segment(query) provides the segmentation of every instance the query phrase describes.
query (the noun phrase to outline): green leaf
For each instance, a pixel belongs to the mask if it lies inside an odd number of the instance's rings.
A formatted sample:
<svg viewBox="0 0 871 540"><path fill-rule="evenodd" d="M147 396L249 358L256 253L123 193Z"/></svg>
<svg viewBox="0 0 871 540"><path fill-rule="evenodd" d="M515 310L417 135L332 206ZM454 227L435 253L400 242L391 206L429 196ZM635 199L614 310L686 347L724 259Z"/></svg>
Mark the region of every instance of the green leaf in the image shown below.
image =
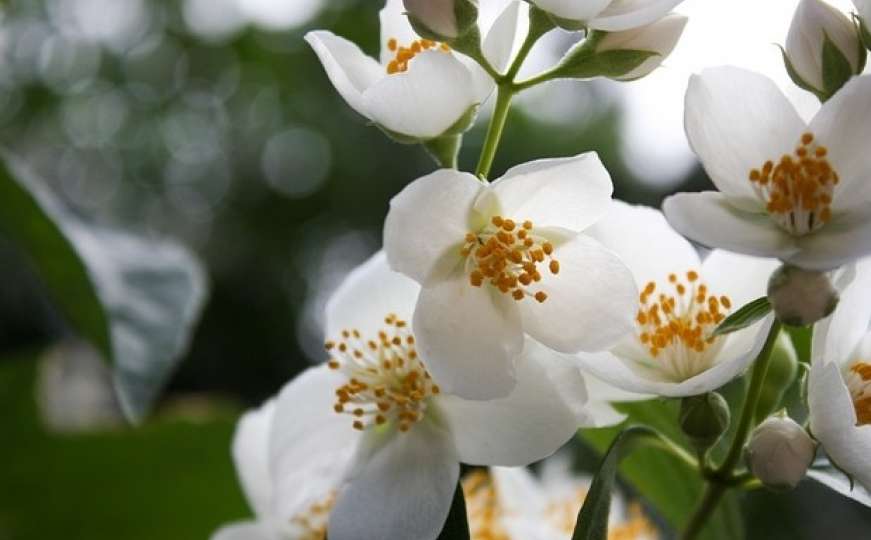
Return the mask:
<svg viewBox="0 0 871 540"><path fill-rule="evenodd" d="M731 333L751 326L766 316L772 309L769 301L767 297L761 297L745 305L729 316L711 333L711 337L719 336Z"/></svg>
<svg viewBox="0 0 871 540"><path fill-rule="evenodd" d="M858 502L866 506L871 507L871 493L860 484L853 481L848 475L837 468L826 459L814 464L807 474L807 477L846 497Z"/></svg>
<svg viewBox="0 0 871 540"><path fill-rule="evenodd" d="M68 236L54 217L63 213L62 209L40 181L31 174L18 159L4 153L0 157L0 233L13 241L18 248L28 256L36 272L47 289L53 301L75 332L93 344L109 360L112 356L112 346L107 315L100 301L94 284L86 266Z"/></svg>
<svg viewBox="0 0 871 540"><path fill-rule="evenodd" d="M625 446L635 442L641 438L657 437L655 431L642 427L630 427L618 434L606 452L583 503L578 515L572 540L606 540L608 536L608 523L613 489L616 479L617 467L621 458L629 449Z"/></svg>
<svg viewBox="0 0 871 540"><path fill-rule="evenodd" d="M467 517L466 506L461 484L458 482L447 519L442 531L438 537L438 540L470 540L470 532Z"/></svg>
<svg viewBox="0 0 871 540"><path fill-rule="evenodd" d="M835 94L854 74L853 68L843 52L832 42L830 38L826 35L824 39L822 51L822 75L824 90L828 98Z"/></svg>

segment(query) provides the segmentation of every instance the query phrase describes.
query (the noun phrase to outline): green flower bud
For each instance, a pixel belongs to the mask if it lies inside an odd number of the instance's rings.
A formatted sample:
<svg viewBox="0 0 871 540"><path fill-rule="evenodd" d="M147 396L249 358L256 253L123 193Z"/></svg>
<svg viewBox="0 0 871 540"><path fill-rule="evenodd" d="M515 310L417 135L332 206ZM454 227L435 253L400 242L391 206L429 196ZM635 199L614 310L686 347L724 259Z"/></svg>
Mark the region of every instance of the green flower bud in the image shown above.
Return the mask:
<svg viewBox="0 0 871 540"><path fill-rule="evenodd" d="M710 392L702 395L687 397L682 400L679 416L679 425L692 444L698 451L703 452L715 445L729 427L730 421L730 411L726 400L719 394L715 392Z"/></svg>
<svg viewBox="0 0 871 540"><path fill-rule="evenodd" d="M839 299L839 295L832 285L827 274L823 272L807 270L788 265L783 265L771 276L768 286L768 298L778 319L783 323L794 326L804 326L812 324L826 317L832 313L837 305Z"/></svg>
<svg viewBox="0 0 871 540"><path fill-rule="evenodd" d="M798 356L789 334L785 332L781 332L773 348L765 378L755 413L755 417L758 422L767 417L780 408L781 403L785 394L793 383L798 373Z"/></svg>

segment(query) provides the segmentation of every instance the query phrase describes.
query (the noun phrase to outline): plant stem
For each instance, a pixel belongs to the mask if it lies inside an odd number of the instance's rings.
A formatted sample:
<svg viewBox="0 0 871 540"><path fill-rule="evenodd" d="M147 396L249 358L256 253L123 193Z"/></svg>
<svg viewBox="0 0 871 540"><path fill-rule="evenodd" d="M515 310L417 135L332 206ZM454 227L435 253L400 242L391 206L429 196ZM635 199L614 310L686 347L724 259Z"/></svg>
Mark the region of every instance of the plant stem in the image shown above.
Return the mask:
<svg viewBox="0 0 871 540"><path fill-rule="evenodd" d="M474 174L480 179L485 180L489 174L500 142L507 118L513 94L508 86L499 85L497 92L497 97L495 106L478 163Z"/></svg>
<svg viewBox="0 0 871 540"><path fill-rule="evenodd" d="M734 470L740 459L748 436L753 424L755 413L762 391L769 365L772 351L782 326L780 322L775 320L767 336L763 347L755 361L751 377L750 387L745 400L737 429L730 448L721 466L707 476L707 484L704 497L694 512L682 536L683 540L693 540L701 531L716 508L720 500L729 487L736 485L735 481Z"/></svg>

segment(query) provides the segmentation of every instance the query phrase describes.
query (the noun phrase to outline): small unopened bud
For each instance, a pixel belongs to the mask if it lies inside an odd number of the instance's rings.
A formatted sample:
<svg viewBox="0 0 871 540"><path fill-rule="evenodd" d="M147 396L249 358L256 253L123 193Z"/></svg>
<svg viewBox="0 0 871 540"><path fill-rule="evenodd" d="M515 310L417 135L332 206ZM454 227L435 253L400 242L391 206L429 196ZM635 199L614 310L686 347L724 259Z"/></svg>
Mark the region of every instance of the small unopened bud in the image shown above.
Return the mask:
<svg viewBox="0 0 871 540"><path fill-rule="evenodd" d="M638 56L636 61L628 63L625 72L618 75L609 75L612 79L624 81L634 80L645 76L661 65L665 58L669 56L680 39L687 22L687 17L672 13L649 25L624 31L606 33L596 45L596 52L601 53L607 51L617 50L624 51L621 62L626 62L630 54L634 53Z"/></svg>
<svg viewBox="0 0 871 540"><path fill-rule="evenodd" d="M758 423L779 409L784 396L795 380L798 373L798 356L789 333L781 332L778 337L771 353L764 381L757 404L755 418Z"/></svg>
<svg viewBox="0 0 871 540"><path fill-rule="evenodd" d="M448 43L464 34L477 23L478 10L476 1L472 0L402 0L410 21L416 32L425 38Z"/></svg>
<svg viewBox="0 0 871 540"><path fill-rule="evenodd" d="M684 398L681 402L679 417L679 424L693 446L698 450L703 452L714 446L727 430L730 423L730 412L727 401L719 394L712 392L701 395Z"/></svg>
<svg viewBox="0 0 871 540"><path fill-rule="evenodd" d="M768 298L778 319L786 324L794 326L804 326L812 324L826 317L832 313L837 305L839 298L838 294L832 285L827 274L823 272L807 270L788 265L783 265L771 275L768 285Z"/></svg>
<svg viewBox="0 0 871 540"><path fill-rule="evenodd" d="M787 37L785 54L790 74L796 83L803 88L810 89L819 95L831 96L854 75L861 73L864 63L865 51L860 42L856 25L844 14L821 0L802 0L796 10Z"/></svg>
<svg viewBox="0 0 871 540"><path fill-rule="evenodd" d="M767 487L777 490L786 490L793 489L805 475L815 456L816 444L802 427L789 417L777 415L767 419L754 430L746 450L746 459L751 472Z"/></svg>

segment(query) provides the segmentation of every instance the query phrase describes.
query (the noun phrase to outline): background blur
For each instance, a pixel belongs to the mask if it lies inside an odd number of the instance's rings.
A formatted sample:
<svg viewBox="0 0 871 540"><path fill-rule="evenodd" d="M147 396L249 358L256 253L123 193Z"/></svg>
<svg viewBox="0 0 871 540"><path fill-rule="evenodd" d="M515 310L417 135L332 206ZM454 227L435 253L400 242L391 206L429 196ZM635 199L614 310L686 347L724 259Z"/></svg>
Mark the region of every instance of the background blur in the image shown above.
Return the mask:
<svg viewBox="0 0 871 540"><path fill-rule="evenodd" d="M211 296L189 352L174 376L155 415L142 428L111 427L76 434L43 397L52 381L83 383L63 376L63 363L44 349L64 336L66 331L24 258L0 238L0 539L203 539L221 523L249 515L236 483L228 448L237 412L260 403L311 362L320 361L322 305L346 272L379 247L381 227L391 195L434 166L421 148L396 145L368 126L343 103L301 37L310 28L328 28L376 54L380 2L373 0L21 0L5 2L0 19L0 140L49 180L56 194L87 219L155 236L177 238L200 256L211 278ZM528 160L597 150L613 176L618 198L656 206L667 193L708 187L683 138L681 110L687 75L705 66L729 63L764 71L789 86L774 42L783 42L795 2L791 0L689 0L679 9L691 17L685 38L665 67L637 84L558 82L523 96L511 116L493 174ZM751 538L866 538L871 512L811 485L787 495L754 494L746 503ZM543 68L571 43L571 36L554 32L538 47L531 64ZM486 123L486 111L466 140L460 163L467 169L474 166ZM813 97L791 88L803 111L813 112Z"/></svg>

